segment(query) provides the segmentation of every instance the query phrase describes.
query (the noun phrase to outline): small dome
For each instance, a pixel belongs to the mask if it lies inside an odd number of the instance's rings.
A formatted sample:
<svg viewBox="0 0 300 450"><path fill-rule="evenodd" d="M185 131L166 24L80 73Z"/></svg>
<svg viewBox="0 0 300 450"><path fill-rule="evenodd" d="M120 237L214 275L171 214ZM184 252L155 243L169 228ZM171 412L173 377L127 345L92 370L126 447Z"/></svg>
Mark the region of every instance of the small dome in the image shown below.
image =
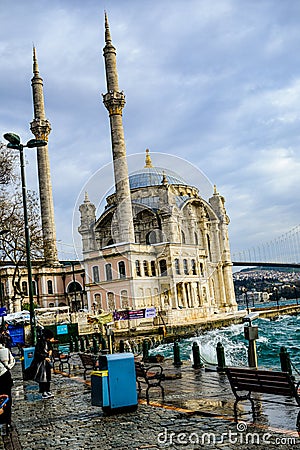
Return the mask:
<svg viewBox="0 0 300 450"><path fill-rule="evenodd" d="M170 170L158 167L147 167L142 169L135 172L131 173L129 177L130 189L132 189L150 186L161 185L164 176L167 180L168 184L183 185L187 185L186 181L176 173Z"/></svg>

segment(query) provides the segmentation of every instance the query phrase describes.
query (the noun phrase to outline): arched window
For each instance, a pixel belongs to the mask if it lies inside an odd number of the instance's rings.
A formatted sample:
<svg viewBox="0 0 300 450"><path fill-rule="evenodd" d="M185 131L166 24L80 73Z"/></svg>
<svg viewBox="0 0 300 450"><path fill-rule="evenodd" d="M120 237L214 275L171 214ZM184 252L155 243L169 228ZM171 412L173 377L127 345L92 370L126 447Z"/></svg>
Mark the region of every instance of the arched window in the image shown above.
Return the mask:
<svg viewBox="0 0 300 450"><path fill-rule="evenodd" d="M68 286L67 291L69 294L73 294L73 293L75 294L77 292L81 292L82 290L82 288L80 284L76 281L74 282L72 281Z"/></svg>
<svg viewBox="0 0 300 450"><path fill-rule="evenodd" d="M94 301L95 309L98 310L103 308L102 301L102 299L101 294L98 293L94 295Z"/></svg>
<svg viewBox="0 0 300 450"><path fill-rule="evenodd" d="M99 272L99 268L98 266L94 266L92 267L93 277L93 281L94 283L98 283L100 281Z"/></svg>
<svg viewBox="0 0 300 450"><path fill-rule="evenodd" d="M175 260L175 271L177 275L180 275L180 269L179 260L177 257Z"/></svg>
<svg viewBox="0 0 300 450"><path fill-rule="evenodd" d="M207 240L208 256L210 261L212 261L211 248L210 239L208 234L207 236Z"/></svg>
<svg viewBox="0 0 300 450"><path fill-rule="evenodd" d="M105 265L106 279L106 281L111 281L112 279L112 267L110 263L109 263Z"/></svg>
<svg viewBox="0 0 300 450"><path fill-rule="evenodd" d="M137 295L138 293L138 301L139 307L143 307L145 306L144 301L144 289L142 288L138 288Z"/></svg>
<svg viewBox="0 0 300 450"><path fill-rule="evenodd" d="M160 275L163 276L167 276L167 264L165 259L163 259L159 261L160 271Z"/></svg>
<svg viewBox="0 0 300 450"><path fill-rule="evenodd" d="M136 271L136 276L140 277L141 275L140 261L138 260L135 261Z"/></svg>
<svg viewBox="0 0 300 450"><path fill-rule="evenodd" d="M187 259L183 259L183 266L184 274L186 274L187 276L188 272L188 264Z"/></svg>
<svg viewBox="0 0 300 450"><path fill-rule="evenodd" d="M115 310L115 297L113 292L108 292L107 296L108 304L108 309L111 311Z"/></svg>
<svg viewBox="0 0 300 450"><path fill-rule="evenodd" d="M157 243L165 241L164 240L164 236L161 229L156 229L158 228L151 230L146 236L146 244L149 245L153 245Z"/></svg>
<svg viewBox="0 0 300 450"><path fill-rule="evenodd" d="M52 280L48 280L47 283L48 294L53 294L53 285Z"/></svg>
<svg viewBox="0 0 300 450"><path fill-rule="evenodd" d="M28 288L27 283L28 282L24 281L22 283L22 291L23 295L27 296L28 294Z"/></svg>
<svg viewBox="0 0 300 450"><path fill-rule="evenodd" d="M197 246L199 242L197 233L195 232L194 235L195 243Z"/></svg>
<svg viewBox="0 0 300 450"><path fill-rule="evenodd" d="M197 275L196 263L194 259L191 260L191 265L192 273L193 275Z"/></svg>
<svg viewBox="0 0 300 450"><path fill-rule="evenodd" d="M122 309L126 309L130 307L129 306L128 295L127 290L122 290L121 293L121 307Z"/></svg>
<svg viewBox="0 0 300 450"><path fill-rule="evenodd" d="M181 236L182 244L186 244L185 234L181 229Z"/></svg>
<svg viewBox="0 0 300 450"><path fill-rule="evenodd" d="M144 260L143 262L144 274L145 276L149 276L148 261Z"/></svg>
<svg viewBox="0 0 300 450"><path fill-rule="evenodd" d="M126 278L126 272L125 263L124 261L120 261L118 264L119 276L119 278Z"/></svg>
<svg viewBox="0 0 300 450"><path fill-rule="evenodd" d="M157 243L157 240L155 231L149 231L151 232L147 233L146 238L146 244L148 245L152 245Z"/></svg>
<svg viewBox="0 0 300 450"><path fill-rule="evenodd" d="M204 272L203 263L200 263L200 273L202 277L204 274Z"/></svg>
<svg viewBox="0 0 300 450"><path fill-rule="evenodd" d="M152 276L156 276L156 267L155 262L156 261L152 260L150 266L151 264L151 274Z"/></svg>
<svg viewBox="0 0 300 450"><path fill-rule="evenodd" d="M32 280L32 287L33 295L37 295L36 282L35 280Z"/></svg>

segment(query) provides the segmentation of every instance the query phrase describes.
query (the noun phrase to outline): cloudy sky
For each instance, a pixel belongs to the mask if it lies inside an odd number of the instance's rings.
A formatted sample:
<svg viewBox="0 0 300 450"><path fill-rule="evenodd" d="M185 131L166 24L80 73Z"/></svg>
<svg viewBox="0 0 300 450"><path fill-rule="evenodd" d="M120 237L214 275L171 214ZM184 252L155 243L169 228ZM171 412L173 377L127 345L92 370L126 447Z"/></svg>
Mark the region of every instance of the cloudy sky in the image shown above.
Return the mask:
<svg viewBox="0 0 300 450"><path fill-rule="evenodd" d="M40 72L44 80L46 115L52 126L49 143L53 191L58 240L68 245L77 240L78 206L86 189L91 199L101 210L101 203L112 182L110 136L108 116L100 95L106 92L102 51L104 44L104 9L108 14L113 42L117 49L119 84L127 96L123 119L130 171L143 166L145 148L151 149L153 164L172 168L190 182L199 186L204 198L210 195L208 187L214 184L226 199L226 208L231 220L230 233L232 253L238 252L276 238L300 223L299 198L300 146L300 2L296 0L78 0L1 0L0 52L1 56L0 87L0 132L13 131L21 135L24 142L32 138L28 124L33 119L31 88L33 42L37 49ZM37 190L35 151L27 150L27 183L29 188ZM65 259L72 247L59 245Z"/></svg>

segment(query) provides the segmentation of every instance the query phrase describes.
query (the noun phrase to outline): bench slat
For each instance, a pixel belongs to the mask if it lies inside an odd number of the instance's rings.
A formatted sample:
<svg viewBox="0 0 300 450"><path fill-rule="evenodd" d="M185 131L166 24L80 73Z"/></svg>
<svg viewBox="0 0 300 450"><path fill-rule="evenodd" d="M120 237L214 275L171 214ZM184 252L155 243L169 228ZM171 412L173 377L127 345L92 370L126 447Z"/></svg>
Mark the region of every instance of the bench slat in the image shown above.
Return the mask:
<svg viewBox="0 0 300 450"><path fill-rule="evenodd" d="M275 375L280 377L288 375L287 372L282 372L270 370L254 369L243 367L227 367L228 371L233 374L236 373L246 373L253 374L253 373L261 375L271 374L275 376Z"/></svg>
<svg viewBox="0 0 300 450"><path fill-rule="evenodd" d="M232 375L229 376L230 379L234 381L235 380L242 380L246 382L252 382L256 383L267 384L271 383L276 384L286 385L290 386L292 381L288 378L269 377L253 376L249 376L242 374L240 376Z"/></svg>
<svg viewBox="0 0 300 450"><path fill-rule="evenodd" d="M247 384L247 383L256 385L261 386L279 387L293 389L293 386L288 382L280 380L280 381L275 380L271 379L267 380L259 379L236 378L232 378L232 383L237 385L242 383L243 385Z"/></svg>
<svg viewBox="0 0 300 450"><path fill-rule="evenodd" d="M240 390L242 390L252 392L256 392L267 393L277 395L294 396L294 391L288 387L284 388L285 387L268 386L266 385L264 386L256 384L244 383L238 383L240 384L233 385L235 389Z"/></svg>

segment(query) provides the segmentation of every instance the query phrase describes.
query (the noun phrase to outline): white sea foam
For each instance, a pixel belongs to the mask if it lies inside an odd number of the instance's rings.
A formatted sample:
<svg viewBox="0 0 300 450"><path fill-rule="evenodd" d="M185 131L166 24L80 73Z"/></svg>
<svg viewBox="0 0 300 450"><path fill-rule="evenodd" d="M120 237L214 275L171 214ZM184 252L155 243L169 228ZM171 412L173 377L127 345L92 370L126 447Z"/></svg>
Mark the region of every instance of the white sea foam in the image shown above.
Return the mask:
<svg viewBox="0 0 300 450"><path fill-rule="evenodd" d="M299 340L299 324L300 316L289 316L285 315L274 321L259 318L255 323L258 327L259 337L257 341L258 361L260 367L270 367L280 369L279 351L281 346L285 346L290 354L291 359L300 369ZM206 361L215 365L217 364L216 346L220 341L224 348L226 364L236 366L247 365L248 342L244 337L244 324L235 324L225 328L210 330L198 336L180 341L180 354L182 360L193 360L192 349L193 342L197 342L200 348L200 354ZM173 358L173 343L162 345L153 350L153 352L162 354L166 357Z"/></svg>

